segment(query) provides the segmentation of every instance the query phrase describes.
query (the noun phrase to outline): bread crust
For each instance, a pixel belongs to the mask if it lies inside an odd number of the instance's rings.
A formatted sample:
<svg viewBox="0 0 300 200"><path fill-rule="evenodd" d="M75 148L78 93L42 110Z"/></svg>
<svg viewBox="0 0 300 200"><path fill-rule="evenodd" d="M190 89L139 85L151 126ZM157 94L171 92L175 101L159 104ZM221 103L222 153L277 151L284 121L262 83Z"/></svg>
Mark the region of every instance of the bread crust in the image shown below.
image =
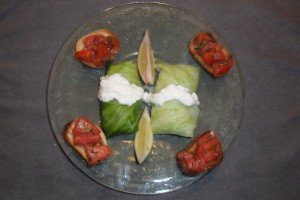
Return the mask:
<svg viewBox="0 0 300 200"><path fill-rule="evenodd" d="M73 142L73 133L72 133L74 128L76 124L76 121L80 118L76 118L76 119L69 123L66 128L65 131L65 138L68 144L69 144L85 159L88 163L88 157L85 151L85 149L83 145L75 145ZM100 133L101 143L98 144L102 144L107 145L107 141L105 135L99 127L95 125L100 131Z"/></svg>

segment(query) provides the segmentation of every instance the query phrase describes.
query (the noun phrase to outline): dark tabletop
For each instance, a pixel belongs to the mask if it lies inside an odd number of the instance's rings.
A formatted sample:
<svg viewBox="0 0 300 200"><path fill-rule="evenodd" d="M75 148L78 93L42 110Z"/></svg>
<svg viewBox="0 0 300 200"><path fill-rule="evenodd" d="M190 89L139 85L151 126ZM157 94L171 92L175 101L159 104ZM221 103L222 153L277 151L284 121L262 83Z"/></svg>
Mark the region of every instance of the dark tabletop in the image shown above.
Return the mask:
<svg viewBox="0 0 300 200"><path fill-rule="evenodd" d="M117 0L65 1L58 0L42 1L0 0L0 150L0 199L66 199L187 199L300 199L300 66L300 1L287 1L255 0L243 1L189 0L161 1L180 6L198 16L211 25L227 40L239 63L245 91L244 113L240 129L233 143L220 166L202 179L186 188L160 195L149 196L129 195L109 189L93 181L74 166L63 153L53 135L47 114L46 95L48 79L55 56L66 39L78 26L99 12L113 6L130 2Z"/></svg>

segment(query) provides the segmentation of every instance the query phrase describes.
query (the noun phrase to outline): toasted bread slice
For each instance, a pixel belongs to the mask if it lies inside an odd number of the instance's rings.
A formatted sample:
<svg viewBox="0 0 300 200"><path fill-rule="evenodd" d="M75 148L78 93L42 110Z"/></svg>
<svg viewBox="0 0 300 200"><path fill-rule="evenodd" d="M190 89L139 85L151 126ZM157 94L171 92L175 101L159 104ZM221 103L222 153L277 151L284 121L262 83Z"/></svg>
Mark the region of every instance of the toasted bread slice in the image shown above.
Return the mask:
<svg viewBox="0 0 300 200"><path fill-rule="evenodd" d="M209 66L209 65L205 63L202 56L198 54L196 46L197 44L194 43L195 38L200 34L200 32L197 34L190 40L189 45L189 51L192 56L195 60L197 62L210 74L214 77L220 77L224 75L230 70L231 66L231 65L229 66L227 70L221 73L218 73L216 74L212 66ZM222 46L222 51L225 56L231 59L232 59L232 56L230 52L218 41L209 33L204 33L211 36L216 42L217 43Z"/></svg>
<svg viewBox="0 0 300 200"><path fill-rule="evenodd" d="M73 130L76 124L76 121L80 118L76 118L76 119L69 123L66 128L65 131L65 138L68 143L86 160L89 164L88 157L88 156L83 145L75 145L73 141ZM99 127L95 125L100 131L101 144L103 145L107 145L107 141L105 135Z"/></svg>
<svg viewBox="0 0 300 200"><path fill-rule="evenodd" d="M83 50L85 48L84 43L84 39L90 36L94 35L99 36L108 37L113 36L111 37L117 38L117 36L111 30L107 29L101 29L94 31L85 35L78 39L77 44L76 42L75 52L77 52ZM88 66L92 68L99 68L94 63L90 62L86 62L82 60L79 60L83 63ZM112 52L116 54L120 47L120 44L118 38L116 43L115 52Z"/></svg>

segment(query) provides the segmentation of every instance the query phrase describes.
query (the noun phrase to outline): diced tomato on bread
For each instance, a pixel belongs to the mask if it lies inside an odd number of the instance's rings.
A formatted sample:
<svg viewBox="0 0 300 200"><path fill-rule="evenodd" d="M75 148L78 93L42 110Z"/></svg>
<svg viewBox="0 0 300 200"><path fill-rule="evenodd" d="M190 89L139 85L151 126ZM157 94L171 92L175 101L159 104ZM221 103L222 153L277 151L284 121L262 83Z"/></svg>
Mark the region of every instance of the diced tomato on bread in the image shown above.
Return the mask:
<svg viewBox="0 0 300 200"><path fill-rule="evenodd" d="M189 43L189 50L194 59L210 74L214 77L220 77L228 73L230 70L233 64L233 60L232 56L228 50L220 43L214 38L212 34L204 32L198 32L192 39Z"/></svg>
<svg viewBox="0 0 300 200"><path fill-rule="evenodd" d="M112 150L108 147L105 135L102 130L85 117L80 116L67 125L65 132L65 138L68 143L86 160L89 165L93 166L98 164L102 162L112 154Z"/></svg>
<svg viewBox="0 0 300 200"><path fill-rule="evenodd" d="M217 136L215 132L211 130L207 130L207 131L197 136L192 140L190 144L186 146L183 150L179 151L176 155L177 162L180 169L183 173L190 176L194 176L204 172L210 171L218 165L219 165L222 160L223 156L222 145L220 140Z"/></svg>
<svg viewBox="0 0 300 200"><path fill-rule="evenodd" d="M78 39L75 49L75 57L83 63L89 67L94 68L101 68L104 66L107 61L113 60L115 54L119 51L120 47L120 42L118 38L115 33L108 29L99 29L84 36Z"/></svg>

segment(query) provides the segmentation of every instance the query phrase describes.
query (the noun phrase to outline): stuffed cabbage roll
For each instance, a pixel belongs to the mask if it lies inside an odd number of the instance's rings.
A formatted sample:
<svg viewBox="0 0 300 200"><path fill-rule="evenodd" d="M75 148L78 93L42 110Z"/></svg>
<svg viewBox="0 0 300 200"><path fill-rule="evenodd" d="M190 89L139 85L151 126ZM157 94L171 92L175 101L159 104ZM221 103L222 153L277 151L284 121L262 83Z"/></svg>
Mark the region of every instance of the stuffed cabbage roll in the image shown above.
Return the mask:
<svg viewBox="0 0 300 200"><path fill-rule="evenodd" d="M172 100L160 106L153 105L151 113L151 124L152 130L154 134L172 134L187 137L193 137L193 132L196 126L199 113L199 109L197 105L187 106L175 100ZM172 65L163 63L158 65L159 75L154 89L155 93L166 87L171 84L180 85L187 88L192 92L196 92L199 79L200 68L189 65L183 64Z"/></svg>
<svg viewBox="0 0 300 200"><path fill-rule="evenodd" d="M101 102L101 125L104 132L107 137L109 137L120 134L127 134L134 133L137 131L139 119L142 111L143 100L139 100L130 106L120 104L117 100L113 100L108 102ZM119 64L111 65L107 71L107 75L120 74L132 84L139 86L143 86L138 72L137 65L132 62L124 62Z"/></svg>
<svg viewBox="0 0 300 200"><path fill-rule="evenodd" d="M189 89L194 93L197 89L199 79L199 75L200 71L199 67L195 67L190 65L184 64L180 64L172 65L165 63L159 63L157 66L157 70L159 71L159 75L155 86L155 93L159 92L162 89L166 87L171 84L180 85Z"/></svg>

